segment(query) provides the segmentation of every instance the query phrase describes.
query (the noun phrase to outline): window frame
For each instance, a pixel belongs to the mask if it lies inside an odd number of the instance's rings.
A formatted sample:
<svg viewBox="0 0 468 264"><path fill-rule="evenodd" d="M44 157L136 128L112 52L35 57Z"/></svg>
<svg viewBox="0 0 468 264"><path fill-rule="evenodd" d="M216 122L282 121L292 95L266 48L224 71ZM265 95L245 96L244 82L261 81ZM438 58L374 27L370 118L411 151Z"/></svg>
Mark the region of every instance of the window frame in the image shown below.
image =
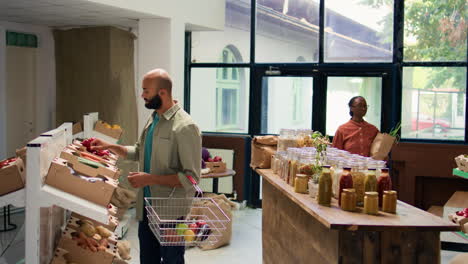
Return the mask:
<svg viewBox="0 0 468 264"><path fill-rule="evenodd" d="M238 133L240 134L259 135L261 130L258 124L261 120L261 112L259 107L251 107L255 105L261 105L262 92L261 83L261 72L268 68L277 68L284 72L289 72L294 76L300 76L306 71L310 71L316 74L314 78L314 97L326 96L326 76L333 74L344 76L351 74L358 76L363 76L368 73L385 75L385 86L390 88L383 91L382 108L381 127L383 131L387 131L396 125L401 119L402 75L403 67L410 66L433 67L431 66L467 67L467 62L454 61L450 62L408 62L403 60L404 36L404 0L394 0L393 25L393 58L391 62L372 63L362 62L348 62L336 63L324 62L324 48L325 0L320 0L319 17L319 58L317 63L292 62L288 63L259 63L255 62L256 14L256 0L251 0L250 43L250 59L244 63L191 63L191 41L190 32L186 32L186 55L184 107L189 113L190 109L190 85L190 72L192 68L215 67L245 67L250 69L249 124L248 133ZM319 100L314 100L314 113L312 119L313 129L325 132L325 113L326 105ZM401 141L412 142L468 144L468 128L465 126L465 136L463 141L422 139L410 139L402 138ZM464 116L468 117L468 107L466 107ZM322 109L317 109L320 104Z"/></svg>
<svg viewBox="0 0 468 264"><path fill-rule="evenodd" d="M246 62L242 63L191 63L191 33L186 31L185 56L185 77L184 108L190 113L190 72L192 68L215 67L239 67L248 68L250 73L249 86L249 122L248 133L226 133L230 134L247 134L251 136L261 135L262 105L262 77L267 69L279 70L292 76L302 76L306 73L314 74L312 129L324 133L326 128L326 111L327 77L336 74L340 76L364 76L361 74L381 74L384 78L382 94L381 131L388 131L401 121L402 110L403 78L403 68L408 66L431 67L435 66L458 67L468 67L468 61L426 62L403 61L404 43L404 0L394 0L393 7L393 34L392 61L379 63L355 62L332 63L324 61L324 50L325 0L320 0L319 9L319 43L318 62L310 63L297 62L287 63L259 63L255 62L256 16L256 6L257 0L251 0L250 20L250 59L244 58ZM250 204L254 206L262 206L259 194L261 180L257 173L246 175L246 182L245 191L248 195ZM399 139L403 142L468 145L468 127L465 126L464 140L457 141L453 140L427 139ZM465 106L465 118L468 122L468 106ZM207 134L227 134L214 132L203 132ZM464 98L468 103L468 91ZM467 82L464 89L468 89L468 77Z"/></svg>

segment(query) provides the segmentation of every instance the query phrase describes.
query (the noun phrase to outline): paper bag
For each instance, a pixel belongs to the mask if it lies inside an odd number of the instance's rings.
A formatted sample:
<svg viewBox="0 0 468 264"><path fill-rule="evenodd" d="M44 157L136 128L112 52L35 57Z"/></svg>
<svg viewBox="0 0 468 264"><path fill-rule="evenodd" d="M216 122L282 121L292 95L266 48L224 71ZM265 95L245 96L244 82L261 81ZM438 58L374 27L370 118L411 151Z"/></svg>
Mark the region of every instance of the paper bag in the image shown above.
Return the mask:
<svg viewBox="0 0 468 264"><path fill-rule="evenodd" d="M200 249L205 250L209 250L218 248L225 245L229 244L232 236L232 213L231 211L232 207L231 203L224 194L212 197L213 201L217 203L218 205L223 211L231 220L227 223L222 224L216 222L212 223L214 230L219 230L217 236L217 241L212 244L208 243L199 245ZM204 201L204 206L214 213L218 219L223 219L225 218L219 210L217 210L216 205L209 201ZM224 225L226 229L220 229Z"/></svg>
<svg viewBox="0 0 468 264"><path fill-rule="evenodd" d="M371 145L370 154L370 156L374 159L379 160L383 160L387 157L391 150L396 138L386 133L378 133Z"/></svg>
<svg viewBox="0 0 468 264"><path fill-rule="evenodd" d="M276 152L278 140L276 136L257 136L252 140L251 161L250 166L255 169L256 168L266 169L271 167L271 156Z"/></svg>

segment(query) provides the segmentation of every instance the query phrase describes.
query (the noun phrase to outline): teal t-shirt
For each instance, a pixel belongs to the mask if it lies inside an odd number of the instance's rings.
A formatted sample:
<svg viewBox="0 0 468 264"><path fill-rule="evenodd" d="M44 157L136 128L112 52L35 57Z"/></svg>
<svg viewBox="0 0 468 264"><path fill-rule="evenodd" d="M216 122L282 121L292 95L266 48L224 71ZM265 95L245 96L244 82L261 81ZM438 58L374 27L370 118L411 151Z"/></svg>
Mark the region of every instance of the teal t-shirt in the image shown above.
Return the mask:
<svg viewBox="0 0 468 264"><path fill-rule="evenodd" d="M154 127L155 127L159 120L159 117L155 111L153 114L153 120L152 124L148 127L148 129L145 140L144 151L144 172L146 173L150 173L151 167L152 152L153 138ZM151 197L151 193L150 188L149 186L145 186L144 189L144 197Z"/></svg>

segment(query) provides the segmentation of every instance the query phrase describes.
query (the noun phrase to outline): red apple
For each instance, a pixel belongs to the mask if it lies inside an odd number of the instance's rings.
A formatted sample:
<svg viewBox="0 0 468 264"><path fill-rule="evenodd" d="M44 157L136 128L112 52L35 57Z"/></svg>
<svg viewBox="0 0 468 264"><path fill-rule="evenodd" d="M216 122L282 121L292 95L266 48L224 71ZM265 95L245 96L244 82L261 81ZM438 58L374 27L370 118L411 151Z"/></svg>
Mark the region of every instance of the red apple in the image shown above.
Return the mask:
<svg viewBox="0 0 468 264"><path fill-rule="evenodd" d="M188 225L188 228L194 232L196 235L197 233L199 229L198 230L198 225L196 223L192 223Z"/></svg>
<svg viewBox="0 0 468 264"><path fill-rule="evenodd" d="M208 158L208 160L206 161L210 162L214 162L213 158Z"/></svg>
<svg viewBox="0 0 468 264"><path fill-rule="evenodd" d="M463 216L464 215L463 211L457 211L456 214L458 216Z"/></svg>
<svg viewBox="0 0 468 264"><path fill-rule="evenodd" d="M199 228L200 228L207 223L203 220L200 220L196 222L196 224L198 227Z"/></svg>
<svg viewBox="0 0 468 264"><path fill-rule="evenodd" d="M223 159L219 156L215 156L213 159L214 162L221 162L222 160Z"/></svg>

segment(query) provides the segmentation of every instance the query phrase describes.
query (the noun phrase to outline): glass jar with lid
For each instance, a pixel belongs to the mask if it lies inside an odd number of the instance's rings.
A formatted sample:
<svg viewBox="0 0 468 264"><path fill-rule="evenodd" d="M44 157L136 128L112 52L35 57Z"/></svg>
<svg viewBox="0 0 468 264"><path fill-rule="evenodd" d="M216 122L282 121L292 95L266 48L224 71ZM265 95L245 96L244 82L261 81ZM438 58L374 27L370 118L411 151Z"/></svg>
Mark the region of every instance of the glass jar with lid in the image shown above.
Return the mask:
<svg viewBox="0 0 468 264"><path fill-rule="evenodd" d="M317 197L317 200L318 204L325 206L331 206L332 188L332 180L330 172L330 166L326 165L322 167L322 171L320 175L319 182Z"/></svg>
<svg viewBox="0 0 468 264"><path fill-rule="evenodd" d="M344 168L343 166L341 177L340 175L338 186L338 202L341 203L341 199L342 191L345 189L352 189L353 187L353 182L351 174L351 168L347 166L345 166ZM353 191L355 192L354 188Z"/></svg>
<svg viewBox="0 0 468 264"><path fill-rule="evenodd" d="M362 162L354 162L350 165L352 166L351 172L353 183L353 188L355 189L356 193L357 205L362 205L364 201L364 182L365 178L364 165Z"/></svg>
<svg viewBox="0 0 468 264"><path fill-rule="evenodd" d="M351 189L343 189L340 199L340 205L343 211L355 211L356 209L356 194L354 189L350 188Z"/></svg>
<svg viewBox="0 0 468 264"><path fill-rule="evenodd" d="M304 174L297 174L295 178L294 187L294 191L298 193L308 193L308 176Z"/></svg>
<svg viewBox="0 0 468 264"><path fill-rule="evenodd" d="M389 173L389 169L387 168L383 168L385 169L382 169L381 173L378 179L377 180L377 185L379 196L379 206L383 205L382 204L383 197L383 193L392 189L392 182Z"/></svg>
<svg viewBox="0 0 468 264"><path fill-rule="evenodd" d="M379 160L375 160L375 162L376 174L377 178L381 175L382 169L386 168L386 161Z"/></svg>
<svg viewBox="0 0 468 264"><path fill-rule="evenodd" d="M274 157L272 161L272 165L273 173L277 174L278 175L280 174L281 162L281 155L285 154L283 153L285 152L279 152L277 151L274 155Z"/></svg>
<svg viewBox="0 0 468 264"><path fill-rule="evenodd" d="M319 185L318 183L318 179L316 179L310 178L308 184L308 188L309 194L311 198L316 198L316 197L318 190Z"/></svg>
<svg viewBox="0 0 468 264"><path fill-rule="evenodd" d="M378 213L378 193L376 192L365 192L364 203L364 213L373 215L377 215Z"/></svg>
<svg viewBox="0 0 468 264"><path fill-rule="evenodd" d="M397 199L397 192L393 190L388 190L383 192L383 202L382 211L389 213L396 213Z"/></svg>
<svg viewBox="0 0 468 264"><path fill-rule="evenodd" d="M287 153L286 151L282 151L280 155L279 168L279 175L281 179L285 180L285 176L287 173L288 162Z"/></svg>
<svg viewBox="0 0 468 264"><path fill-rule="evenodd" d="M364 191L367 192L377 192L377 179L375 173L375 168L369 168L366 174L364 184Z"/></svg>
<svg viewBox="0 0 468 264"><path fill-rule="evenodd" d="M297 132L297 141L298 147L311 147L312 145L312 140L311 136L312 134L312 130L310 129L298 129Z"/></svg>
<svg viewBox="0 0 468 264"><path fill-rule="evenodd" d="M314 173L315 161L313 152L309 151L304 151L300 153L300 154L298 166L298 173L305 174L309 176L310 178Z"/></svg>
<svg viewBox="0 0 468 264"><path fill-rule="evenodd" d="M330 159L327 155L327 163L331 166L330 171L331 169L332 181L332 189L333 197L337 199L338 195L339 179L342 173L342 158L332 156Z"/></svg>
<svg viewBox="0 0 468 264"><path fill-rule="evenodd" d="M295 178L295 177L297 173L299 160L299 156L301 152L302 151L298 148L289 148L288 151L289 167L289 171L287 179L287 183L291 186L294 186Z"/></svg>
<svg viewBox="0 0 468 264"><path fill-rule="evenodd" d="M297 140L296 131L293 129L281 129L280 131L280 135L278 139L278 146L277 150L280 151L285 151L289 148L292 148L297 147Z"/></svg>

